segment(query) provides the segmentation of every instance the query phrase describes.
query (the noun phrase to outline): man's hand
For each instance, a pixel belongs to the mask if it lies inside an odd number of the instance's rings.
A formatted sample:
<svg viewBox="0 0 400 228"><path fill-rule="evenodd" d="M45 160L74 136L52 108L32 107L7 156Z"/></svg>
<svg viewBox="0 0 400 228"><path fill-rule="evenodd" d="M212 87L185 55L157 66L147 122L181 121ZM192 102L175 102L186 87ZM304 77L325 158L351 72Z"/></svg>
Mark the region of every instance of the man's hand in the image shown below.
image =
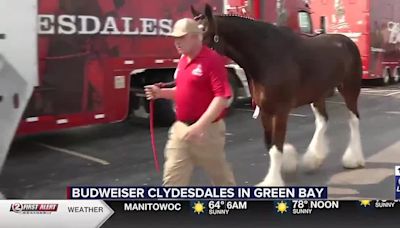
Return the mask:
<svg viewBox="0 0 400 228"><path fill-rule="evenodd" d="M154 85L149 85L145 86L145 93L146 97L148 100L157 99L161 98L161 90L158 86Z"/></svg>
<svg viewBox="0 0 400 228"><path fill-rule="evenodd" d="M191 125L185 135L183 139L187 141L195 142L200 143L204 137L205 133L205 132L204 128L200 126L201 125L194 123L196 124Z"/></svg>

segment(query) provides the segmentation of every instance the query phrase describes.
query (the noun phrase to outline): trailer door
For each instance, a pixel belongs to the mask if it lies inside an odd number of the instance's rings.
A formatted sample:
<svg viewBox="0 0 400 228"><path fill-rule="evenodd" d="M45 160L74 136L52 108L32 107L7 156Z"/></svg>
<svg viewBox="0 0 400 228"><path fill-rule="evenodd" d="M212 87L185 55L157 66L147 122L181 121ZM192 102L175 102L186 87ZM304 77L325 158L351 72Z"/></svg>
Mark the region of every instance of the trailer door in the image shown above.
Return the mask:
<svg viewBox="0 0 400 228"><path fill-rule="evenodd" d="M37 0L0 0L0 130L0 170L5 159L11 142L13 138L23 112L31 95L33 88L37 83L37 31L36 26L37 4Z"/></svg>

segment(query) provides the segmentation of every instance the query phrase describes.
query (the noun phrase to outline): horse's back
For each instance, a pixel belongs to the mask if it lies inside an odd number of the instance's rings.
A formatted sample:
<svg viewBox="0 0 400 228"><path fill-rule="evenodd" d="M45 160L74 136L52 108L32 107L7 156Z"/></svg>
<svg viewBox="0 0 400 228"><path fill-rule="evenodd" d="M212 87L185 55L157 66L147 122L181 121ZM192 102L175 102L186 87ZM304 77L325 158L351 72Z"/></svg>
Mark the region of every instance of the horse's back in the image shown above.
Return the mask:
<svg viewBox="0 0 400 228"><path fill-rule="evenodd" d="M310 65L316 72L316 77L333 77L339 81L347 74L351 67L361 67L359 66L353 66L359 64L361 58L357 47L351 39L341 34L322 34L317 36L304 38L299 53L301 53L298 57L303 60L303 65Z"/></svg>
<svg viewBox="0 0 400 228"><path fill-rule="evenodd" d="M351 39L343 35L337 34L321 34L321 35L310 37L301 36L301 41L295 54L296 59L300 70L300 75L299 98L297 105L307 104L305 103L313 102L315 98L320 97L325 93L340 85L345 81L353 77L356 78L360 77L361 62L359 53L357 47Z"/></svg>

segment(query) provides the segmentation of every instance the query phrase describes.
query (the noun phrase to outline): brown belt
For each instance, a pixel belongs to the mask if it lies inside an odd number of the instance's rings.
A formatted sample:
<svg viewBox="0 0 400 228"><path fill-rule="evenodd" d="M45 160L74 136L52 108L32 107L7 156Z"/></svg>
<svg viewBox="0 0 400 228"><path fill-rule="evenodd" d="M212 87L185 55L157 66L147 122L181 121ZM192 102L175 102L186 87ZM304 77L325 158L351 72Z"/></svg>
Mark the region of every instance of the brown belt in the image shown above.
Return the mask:
<svg viewBox="0 0 400 228"><path fill-rule="evenodd" d="M197 122L197 120L191 121L177 120L179 121L186 124L186 125L190 125L189 126ZM219 121L220 120L222 119L220 118L218 118L211 123L215 123Z"/></svg>
<svg viewBox="0 0 400 228"><path fill-rule="evenodd" d="M196 122L198 121L187 121L177 120L184 123L187 125L191 125L195 123Z"/></svg>

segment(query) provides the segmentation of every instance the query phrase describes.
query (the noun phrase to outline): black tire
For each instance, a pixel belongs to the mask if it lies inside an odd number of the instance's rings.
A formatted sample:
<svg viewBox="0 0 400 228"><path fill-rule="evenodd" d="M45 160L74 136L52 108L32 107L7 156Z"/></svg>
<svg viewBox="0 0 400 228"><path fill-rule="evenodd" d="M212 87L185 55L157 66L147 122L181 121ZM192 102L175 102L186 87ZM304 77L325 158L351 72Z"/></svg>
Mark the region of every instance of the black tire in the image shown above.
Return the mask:
<svg viewBox="0 0 400 228"><path fill-rule="evenodd" d="M156 126L164 127L168 127L172 125L175 121L176 117L172 101L164 99L159 99L154 101L154 122Z"/></svg>
<svg viewBox="0 0 400 228"><path fill-rule="evenodd" d="M383 73L382 78L379 78L378 81L380 86L386 86L390 84L391 80L390 71L386 70Z"/></svg>
<svg viewBox="0 0 400 228"><path fill-rule="evenodd" d="M399 83L400 79L400 74L399 69L396 68L393 72L390 79L391 79L391 83L394 84L395 84Z"/></svg>

